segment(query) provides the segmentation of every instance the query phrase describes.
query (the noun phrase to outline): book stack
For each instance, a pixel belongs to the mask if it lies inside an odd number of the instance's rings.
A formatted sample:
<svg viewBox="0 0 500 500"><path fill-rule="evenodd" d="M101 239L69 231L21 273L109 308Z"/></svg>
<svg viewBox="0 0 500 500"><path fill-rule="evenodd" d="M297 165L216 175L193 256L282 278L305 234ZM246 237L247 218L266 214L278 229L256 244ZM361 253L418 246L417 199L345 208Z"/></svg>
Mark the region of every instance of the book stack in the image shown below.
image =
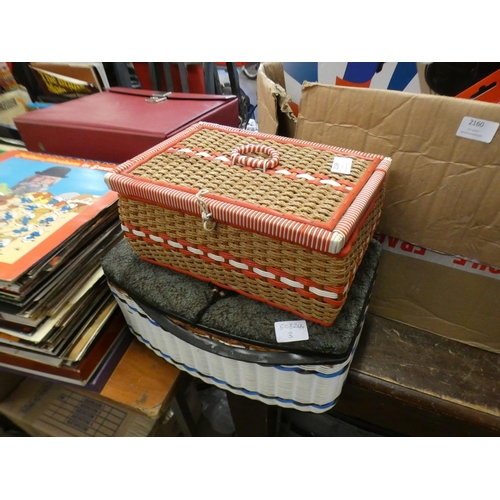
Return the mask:
<svg viewBox="0 0 500 500"><path fill-rule="evenodd" d="M32 100L27 89L19 84L13 76L9 65L4 62L0 62L0 145L4 145L4 140L12 141L18 145L23 145L21 138L14 121L14 118L28 111L28 105L32 104Z"/></svg>
<svg viewBox="0 0 500 500"><path fill-rule="evenodd" d="M40 97L42 102L49 101L59 102L76 98L95 93L100 92L109 87L109 84L103 63L47 62L31 62L29 66L39 86L41 93Z"/></svg>
<svg viewBox="0 0 500 500"><path fill-rule="evenodd" d="M122 238L117 209L117 194L107 189L103 175L114 170L117 165L91 162L73 158L21 151L10 151L0 155L0 368L16 372L79 385L88 385L103 368L112 353L123 352L128 334L123 320L109 291L100 263L101 258Z"/></svg>

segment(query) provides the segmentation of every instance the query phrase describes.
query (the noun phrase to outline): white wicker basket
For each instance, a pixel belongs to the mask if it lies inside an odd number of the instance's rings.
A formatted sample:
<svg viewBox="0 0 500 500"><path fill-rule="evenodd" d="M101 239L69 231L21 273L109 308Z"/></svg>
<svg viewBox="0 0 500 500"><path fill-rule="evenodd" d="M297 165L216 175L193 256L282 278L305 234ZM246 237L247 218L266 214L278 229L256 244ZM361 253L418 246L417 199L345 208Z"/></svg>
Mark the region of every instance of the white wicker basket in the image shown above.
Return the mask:
<svg viewBox="0 0 500 500"><path fill-rule="evenodd" d="M330 364L317 364L320 357L287 353L265 352L237 347L199 336L171 321L167 317L144 305L140 305L123 290L110 282L109 286L117 301L133 334L157 354L178 368L210 384L239 395L268 404L307 412L322 413L332 408L335 404L340 394L361 333L369 300L368 296L354 336L353 347L344 360Z"/></svg>

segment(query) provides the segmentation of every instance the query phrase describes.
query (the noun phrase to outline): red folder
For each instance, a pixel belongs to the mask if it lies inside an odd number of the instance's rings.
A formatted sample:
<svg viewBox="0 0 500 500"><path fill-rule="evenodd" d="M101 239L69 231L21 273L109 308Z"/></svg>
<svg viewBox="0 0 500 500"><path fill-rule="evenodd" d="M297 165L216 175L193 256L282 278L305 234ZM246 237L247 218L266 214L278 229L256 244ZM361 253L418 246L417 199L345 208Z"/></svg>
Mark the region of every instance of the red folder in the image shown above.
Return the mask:
<svg viewBox="0 0 500 500"><path fill-rule="evenodd" d="M200 121L207 121L215 124L239 127L238 100L236 96L181 93L160 93L156 91L113 87L106 91L83 97L20 115L15 124L28 150L104 162L123 163L189 126Z"/></svg>

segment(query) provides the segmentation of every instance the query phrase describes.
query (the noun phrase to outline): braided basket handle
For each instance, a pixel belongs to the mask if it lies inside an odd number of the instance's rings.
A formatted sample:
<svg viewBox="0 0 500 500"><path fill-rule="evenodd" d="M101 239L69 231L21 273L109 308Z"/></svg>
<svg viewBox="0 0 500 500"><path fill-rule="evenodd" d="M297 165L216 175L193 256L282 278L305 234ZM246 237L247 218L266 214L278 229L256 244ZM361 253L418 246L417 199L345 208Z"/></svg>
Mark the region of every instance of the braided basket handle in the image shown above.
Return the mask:
<svg viewBox="0 0 500 500"><path fill-rule="evenodd" d="M277 151L269 146L256 144L249 144L247 145L239 146L238 148L234 149L231 155L232 165L236 164L253 168L261 168L264 172L268 169L273 169L279 164L279 155ZM262 153L270 156L270 159L262 159L246 156L246 153Z"/></svg>

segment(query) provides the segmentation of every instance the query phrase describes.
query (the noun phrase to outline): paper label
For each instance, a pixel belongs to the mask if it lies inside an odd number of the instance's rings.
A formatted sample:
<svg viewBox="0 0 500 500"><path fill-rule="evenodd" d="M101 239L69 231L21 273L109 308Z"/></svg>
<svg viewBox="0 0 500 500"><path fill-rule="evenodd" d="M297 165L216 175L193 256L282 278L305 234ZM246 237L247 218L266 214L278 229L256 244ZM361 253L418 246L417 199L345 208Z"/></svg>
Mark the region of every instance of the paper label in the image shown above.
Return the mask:
<svg viewBox="0 0 500 500"><path fill-rule="evenodd" d="M492 140L499 126L499 123L489 121L466 116L463 119L456 134L457 136L486 143L490 143Z"/></svg>
<svg viewBox="0 0 500 500"><path fill-rule="evenodd" d="M274 323L277 342L281 343L299 341L307 340L309 339L306 321L304 320L298 320L296 321L290 321L278 322Z"/></svg>
<svg viewBox="0 0 500 500"><path fill-rule="evenodd" d="M339 157L335 157L333 163L331 170L331 172L339 173L349 175L351 172L351 168L353 160L352 158Z"/></svg>

